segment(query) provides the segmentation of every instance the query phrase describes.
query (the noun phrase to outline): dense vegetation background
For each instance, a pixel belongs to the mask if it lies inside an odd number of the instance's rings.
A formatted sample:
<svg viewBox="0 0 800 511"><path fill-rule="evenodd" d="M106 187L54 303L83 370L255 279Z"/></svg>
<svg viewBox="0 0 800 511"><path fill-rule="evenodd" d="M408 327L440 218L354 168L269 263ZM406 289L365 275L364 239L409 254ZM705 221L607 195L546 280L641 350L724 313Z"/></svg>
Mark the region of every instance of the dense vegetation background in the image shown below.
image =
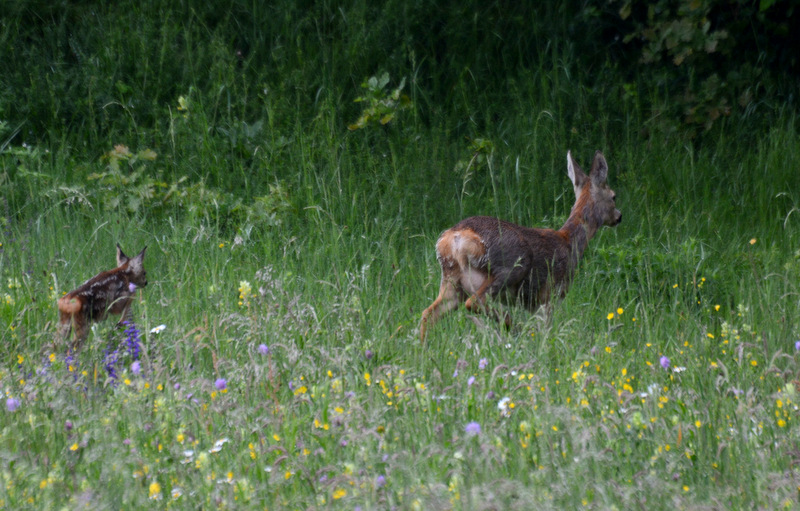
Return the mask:
<svg viewBox="0 0 800 511"><path fill-rule="evenodd" d="M0 313L0 382L8 400L0 425L0 507L141 506L152 498L177 507L490 508L796 507L798 432L794 403L800 311L800 140L797 127L800 3L794 0L610 0L551 2L447 1L107 2L85 1L6 1L0 10ZM515 308L516 327L509 332L474 324L464 312L440 323L424 347L416 340L419 314L437 294L439 273L432 246L439 232L468 214L490 214L523 224L558 228L573 204L564 161L569 148L586 167L598 148L608 159L624 223L594 239L571 292L548 325ZM112 264L115 241L132 254L146 244L149 281L136 310L144 356L114 347L133 338L103 323L77 359L53 344L56 298Z"/></svg>

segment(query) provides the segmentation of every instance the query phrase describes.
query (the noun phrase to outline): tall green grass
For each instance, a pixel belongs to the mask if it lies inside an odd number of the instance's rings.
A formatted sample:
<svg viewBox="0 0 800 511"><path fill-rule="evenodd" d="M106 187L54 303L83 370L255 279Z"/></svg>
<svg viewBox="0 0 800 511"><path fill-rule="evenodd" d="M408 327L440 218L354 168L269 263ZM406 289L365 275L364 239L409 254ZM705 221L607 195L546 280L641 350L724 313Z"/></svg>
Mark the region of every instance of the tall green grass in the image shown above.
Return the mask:
<svg viewBox="0 0 800 511"><path fill-rule="evenodd" d="M509 63L479 17L468 33L452 33L448 19L469 15L453 6L387 4L385 12L365 3L265 6L235 2L200 8L165 2L142 2L123 8L26 4L2 18L2 42L17 53L1 64L8 84L29 84L0 96L0 221L0 383L8 401L0 417L0 508L70 508L485 509L796 507L797 375L800 192L796 178L800 152L796 114L773 107L766 130L753 120L730 118L698 140L688 140L659 120L657 94L624 84L608 62L583 70L579 53L589 46L574 34L572 13L556 9L526 34L503 34L519 46L537 42L537 54ZM440 274L433 247L439 233L466 215L489 214L527 225L559 228L574 200L564 161L568 148L586 165L596 148L607 156L624 221L593 239L570 292L555 308L552 323L513 306L511 331L460 310L437 323L424 346L418 342L418 315L437 296ZM144 347L136 375L125 332L101 322L76 357L54 342L57 298L114 263L114 243L133 253L147 244L148 284L133 309ZM347 130L360 113L361 82L386 70L414 103L386 125ZM155 159L124 160L114 176L109 155L119 143ZM116 349L115 378L108 372Z"/></svg>

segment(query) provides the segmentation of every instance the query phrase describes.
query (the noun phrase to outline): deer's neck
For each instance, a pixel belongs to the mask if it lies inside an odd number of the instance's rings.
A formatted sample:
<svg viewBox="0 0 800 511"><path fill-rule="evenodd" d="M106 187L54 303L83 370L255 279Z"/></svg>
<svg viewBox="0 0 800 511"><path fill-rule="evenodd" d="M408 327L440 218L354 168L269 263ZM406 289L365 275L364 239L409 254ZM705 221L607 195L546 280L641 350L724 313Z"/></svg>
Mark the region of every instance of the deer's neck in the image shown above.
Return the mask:
<svg viewBox="0 0 800 511"><path fill-rule="evenodd" d="M598 223L593 221L590 214L589 215L591 202L588 196L582 196L580 200L574 205L570 215L560 231L566 238L570 246L573 259L572 261L574 265L581 259L590 241L597 231L599 227Z"/></svg>

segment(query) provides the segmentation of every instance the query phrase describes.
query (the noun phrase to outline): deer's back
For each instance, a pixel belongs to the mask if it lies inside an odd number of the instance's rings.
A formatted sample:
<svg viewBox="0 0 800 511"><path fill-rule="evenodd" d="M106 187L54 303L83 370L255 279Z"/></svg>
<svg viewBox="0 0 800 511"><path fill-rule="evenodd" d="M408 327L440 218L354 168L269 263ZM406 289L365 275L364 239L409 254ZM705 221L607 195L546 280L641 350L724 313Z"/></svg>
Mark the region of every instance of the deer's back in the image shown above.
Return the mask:
<svg viewBox="0 0 800 511"><path fill-rule="evenodd" d="M505 266L519 260L520 264L534 265L537 261L552 261L559 258L569 256L569 241L564 234L552 229L531 228L522 226L493 217L483 216L474 216L461 221L451 228L452 231L471 230L480 238L487 251L487 264L491 266Z"/></svg>
<svg viewBox="0 0 800 511"><path fill-rule="evenodd" d="M492 217L482 216L475 216L463 220L450 229L449 232L472 232L480 241L485 251L484 256L479 259L479 268L492 275L505 289L513 294L521 294L533 301L546 286L549 279L558 283L568 276L570 257L569 241L563 233L550 229L529 228Z"/></svg>

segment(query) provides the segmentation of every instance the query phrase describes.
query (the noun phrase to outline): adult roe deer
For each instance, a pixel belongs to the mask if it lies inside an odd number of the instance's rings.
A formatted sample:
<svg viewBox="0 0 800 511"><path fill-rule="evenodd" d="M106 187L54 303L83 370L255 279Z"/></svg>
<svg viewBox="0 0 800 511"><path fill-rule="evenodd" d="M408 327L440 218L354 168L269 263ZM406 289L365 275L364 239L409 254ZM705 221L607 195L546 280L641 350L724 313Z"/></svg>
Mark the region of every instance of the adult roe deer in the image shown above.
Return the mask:
<svg viewBox="0 0 800 511"><path fill-rule="evenodd" d="M436 244L437 258L443 270L438 298L421 314L420 338L424 343L426 332L434 322L466 299L466 308L471 311L491 313L498 320L510 327L510 318L507 314L502 318L486 304L486 297L517 298L533 312L539 305L546 305L553 294L565 295L577 265L588 245L589 241L602 225L614 226L620 223L622 214L615 206L615 192L607 186L608 166L601 152L597 150L588 177L567 151L568 174L573 185L576 199L568 219L560 230L528 228L491 217L479 216L467 218L441 234Z"/></svg>

